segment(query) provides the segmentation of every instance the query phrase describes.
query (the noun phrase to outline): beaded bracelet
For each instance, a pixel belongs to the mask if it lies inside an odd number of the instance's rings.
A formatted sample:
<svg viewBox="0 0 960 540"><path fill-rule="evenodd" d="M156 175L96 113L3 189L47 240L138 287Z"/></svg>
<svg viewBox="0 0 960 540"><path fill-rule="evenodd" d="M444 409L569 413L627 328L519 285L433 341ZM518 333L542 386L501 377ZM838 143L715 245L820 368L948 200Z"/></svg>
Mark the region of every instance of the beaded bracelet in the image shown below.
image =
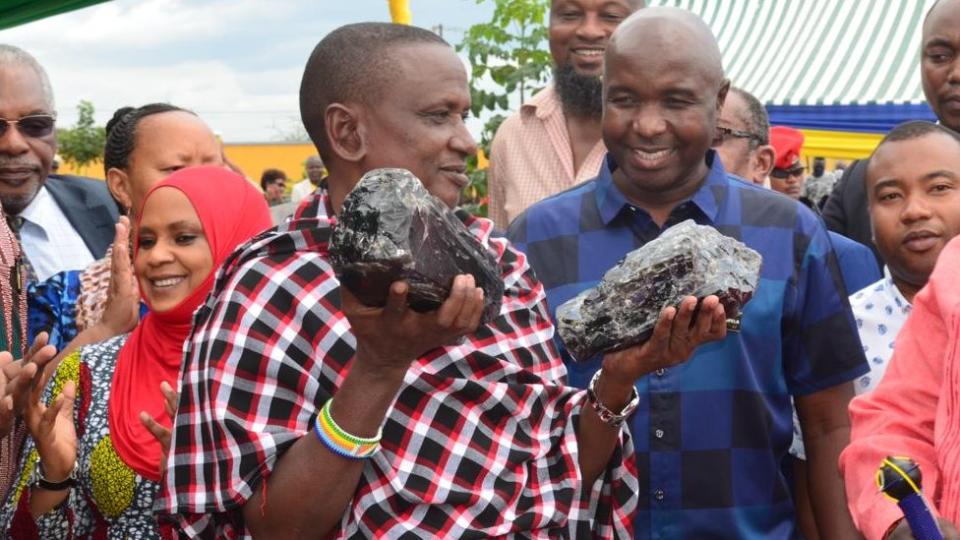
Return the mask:
<svg viewBox="0 0 960 540"><path fill-rule="evenodd" d="M382 437L382 428L374 438L359 437L348 433L335 423L330 412L332 397L324 404L316 418L314 425L316 436L327 448L336 454L348 459L363 459L370 458L380 450L380 441Z"/></svg>

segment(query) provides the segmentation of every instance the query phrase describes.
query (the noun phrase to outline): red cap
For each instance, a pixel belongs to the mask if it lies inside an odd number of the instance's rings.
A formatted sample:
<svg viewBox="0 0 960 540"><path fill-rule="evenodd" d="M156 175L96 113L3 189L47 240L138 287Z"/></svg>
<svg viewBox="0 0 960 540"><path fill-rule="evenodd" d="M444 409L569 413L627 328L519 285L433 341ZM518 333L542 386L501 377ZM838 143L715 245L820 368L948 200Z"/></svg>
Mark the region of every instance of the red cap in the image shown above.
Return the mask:
<svg viewBox="0 0 960 540"><path fill-rule="evenodd" d="M775 126L770 129L769 136L770 143L774 148L776 155L774 167L780 169L789 169L799 158L800 153L805 138L802 132L796 129L784 126Z"/></svg>

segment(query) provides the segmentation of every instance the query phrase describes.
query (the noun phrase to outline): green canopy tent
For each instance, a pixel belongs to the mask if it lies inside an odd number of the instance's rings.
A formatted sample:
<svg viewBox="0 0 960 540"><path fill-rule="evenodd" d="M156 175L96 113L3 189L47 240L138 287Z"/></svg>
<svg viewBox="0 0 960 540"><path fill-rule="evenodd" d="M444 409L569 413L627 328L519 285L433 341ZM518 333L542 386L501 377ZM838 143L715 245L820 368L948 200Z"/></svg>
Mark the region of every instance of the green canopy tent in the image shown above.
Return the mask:
<svg viewBox="0 0 960 540"><path fill-rule="evenodd" d="M1 0L0 5L0 30L28 23L37 20L101 3L108 0Z"/></svg>

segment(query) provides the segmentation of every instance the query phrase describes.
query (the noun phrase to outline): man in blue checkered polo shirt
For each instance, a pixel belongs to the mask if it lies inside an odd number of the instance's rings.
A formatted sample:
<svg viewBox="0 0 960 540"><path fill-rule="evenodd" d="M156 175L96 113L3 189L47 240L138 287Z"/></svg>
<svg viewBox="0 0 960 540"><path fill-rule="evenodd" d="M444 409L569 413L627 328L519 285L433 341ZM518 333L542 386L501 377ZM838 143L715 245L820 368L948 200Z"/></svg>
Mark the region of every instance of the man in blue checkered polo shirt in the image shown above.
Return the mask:
<svg viewBox="0 0 960 540"><path fill-rule="evenodd" d="M641 404L628 422L634 437L640 481L640 510L634 518L637 538L742 538L788 539L799 537L789 486L780 469L791 441L792 396L797 402L809 458L809 487L821 538L856 538L846 506L836 459L850 436L846 405L853 394L851 381L868 371L831 243L819 218L796 201L729 176L710 147L716 133L717 118L728 89L716 41L703 21L686 11L651 7L629 17L613 35L605 56L603 137L609 153L598 177L531 207L510 226L509 238L525 252L546 289L551 310L598 282L604 273L630 251L657 237L666 228L687 219L711 226L759 251L764 259L758 292L745 308L740 331L697 347L687 362L654 371L636 382ZM616 353L575 363L564 351L571 383L584 388L601 367L620 359Z"/></svg>

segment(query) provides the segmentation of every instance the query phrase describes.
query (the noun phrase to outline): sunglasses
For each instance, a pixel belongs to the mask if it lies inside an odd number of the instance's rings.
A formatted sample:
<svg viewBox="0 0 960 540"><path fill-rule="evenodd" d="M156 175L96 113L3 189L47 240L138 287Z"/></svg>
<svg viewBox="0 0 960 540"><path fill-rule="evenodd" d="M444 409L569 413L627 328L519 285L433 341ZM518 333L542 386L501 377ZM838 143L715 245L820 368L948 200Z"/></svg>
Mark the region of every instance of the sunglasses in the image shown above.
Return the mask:
<svg viewBox="0 0 960 540"><path fill-rule="evenodd" d="M770 175L775 178L780 179L786 179L793 176L798 176L802 175L805 171L805 167L801 165L787 169L783 169L775 168L771 171Z"/></svg>
<svg viewBox="0 0 960 540"><path fill-rule="evenodd" d="M17 120L9 120L4 118L0 118L0 137L4 136L11 125L15 125L17 130L21 135L32 138L40 138L48 136L54 132L56 117L52 115L42 114L24 116Z"/></svg>
<svg viewBox="0 0 960 540"><path fill-rule="evenodd" d="M717 132L719 133L721 141L725 140L728 138L742 138L755 141L758 143L762 143L763 139L760 135L746 131L725 127L717 126Z"/></svg>

